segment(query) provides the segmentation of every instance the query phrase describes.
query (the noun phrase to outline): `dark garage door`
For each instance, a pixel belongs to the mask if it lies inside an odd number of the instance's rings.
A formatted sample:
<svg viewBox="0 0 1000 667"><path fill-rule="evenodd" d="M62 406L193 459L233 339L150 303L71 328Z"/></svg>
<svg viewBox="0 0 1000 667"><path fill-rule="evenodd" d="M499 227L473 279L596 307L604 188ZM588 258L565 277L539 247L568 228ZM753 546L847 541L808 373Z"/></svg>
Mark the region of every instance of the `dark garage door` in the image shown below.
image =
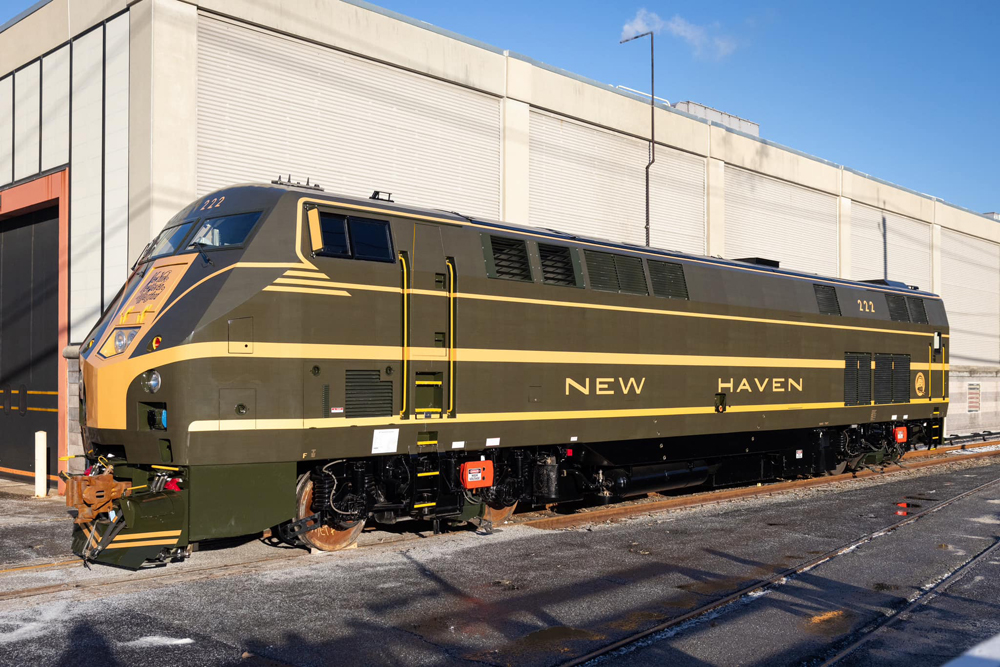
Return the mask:
<svg viewBox="0 0 1000 667"><path fill-rule="evenodd" d="M0 392L0 473L8 477L15 471L34 472L34 432L47 431L48 457L48 474L57 472L58 340L58 208L54 207L0 221Z"/></svg>

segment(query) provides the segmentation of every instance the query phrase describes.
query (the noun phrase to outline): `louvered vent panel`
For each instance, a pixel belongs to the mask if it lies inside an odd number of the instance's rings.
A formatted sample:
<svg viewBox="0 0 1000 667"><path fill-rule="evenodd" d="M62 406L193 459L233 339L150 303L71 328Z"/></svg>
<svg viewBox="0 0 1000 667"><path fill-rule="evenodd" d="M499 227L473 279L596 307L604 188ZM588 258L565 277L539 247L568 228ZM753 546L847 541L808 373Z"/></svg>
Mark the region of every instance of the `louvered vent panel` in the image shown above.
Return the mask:
<svg viewBox="0 0 1000 667"><path fill-rule="evenodd" d="M622 293L648 295L648 290L643 269L642 261L640 258L615 255L614 259L616 270L618 276L619 288Z"/></svg>
<svg viewBox="0 0 1000 667"><path fill-rule="evenodd" d="M875 354L874 383L874 400L875 404L892 403L892 378L893 374L892 365L892 355L880 354Z"/></svg>
<svg viewBox="0 0 1000 667"><path fill-rule="evenodd" d="M493 236L491 240L492 250L497 277L511 280L532 281L525 240L513 239Z"/></svg>
<svg viewBox="0 0 1000 667"><path fill-rule="evenodd" d="M346 370L344 418L361 417L372 417L391 416L393 412L393 381L381 381L379 370Z"/></svg>
<svg viewBox="0 0 1000 667"><path fill-rule="evenodd" d="M544 244L539 243L538 248L544 283L551 284L573 286L577 285L570 247Z"/></svg>
<svg viewBox="0 0 1000 667"><path fill-rule="evenodd" d="M615 267L615 260L613 254L587 250L585 254L590 284L594 289L608 291L619 291L618 276Z"/></svg>
<svg viewBox="0 0 1000 667"><path fill-rule="evenodd" d="M835 315L839 316L842 314L835 288L833 286L814 284L814 289L820 314L828 315Z"/></svg>
<svg viewBox="0 0 1000 667"><path fill-rule="evenodd" d="M858 405L858 375L860 360L859 355L848 353L845 356L844 391L844 401L845 405Z"/></svg>
<svg viewBox="0 0 1000 667"><path fill-rule="evenodd" d="M906 403L910 402L910 355L893 355L892 388L892 403Z"/></svg>
<svg viewBox="0 0 1000 667"><path fill-rule="evenodd" d="M898 295L886 294L886 300L888 305L890 317L893 321L906 322L910 321L905 298Z"/></svg>
<svg viewBox="0 0 1000 667"><path fill-rule="evenodd" d="M655 261L650 260L648 263L653 292L655 296L668 298L689 299L683 265L675 263Z"/></svg>
<svg viewBox="0 0 1000 667"><path fill-rule="evenodd" d="M858 405L870 405L872 402L872 372L871 363L872 361L871 354L859 354L858 381Z"/></svg>
<svg viewBox="0 0 1000 667"><path fill-rule="evenodd" d="M928 324L928 322L924 302L922 298L911 297L907 297L907 302L909 310L910 319L913 323L922 324Z"/></svg>

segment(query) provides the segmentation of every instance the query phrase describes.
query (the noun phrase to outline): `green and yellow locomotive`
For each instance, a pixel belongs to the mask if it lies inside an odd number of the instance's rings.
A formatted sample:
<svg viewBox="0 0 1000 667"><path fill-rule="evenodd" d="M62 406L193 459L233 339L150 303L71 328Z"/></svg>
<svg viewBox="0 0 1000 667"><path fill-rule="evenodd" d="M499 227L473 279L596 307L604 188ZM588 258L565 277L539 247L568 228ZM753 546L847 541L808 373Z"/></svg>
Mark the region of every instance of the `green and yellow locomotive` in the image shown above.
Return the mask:
<svg viewBox="0 0 1000 667"><path fill-rule="evenodd" d="M73 550L88 560L130 567L186 556L194 543L271 531L287 541L329 551L351 545L367 521L390 523L409 518L500 521L519 503L598 502L669 489L828 473L897 457L910 446L937 443L947 406L947 318L939 297L888 281L854 282L783 270L760 260L729 261L619 244L364 199L329 196L318 189L279 183L230 187L198 200L176 215L142 254L129 280L81 347L81 413L88 459L87 473L68 478L67 503L77 511Z"/></svg>

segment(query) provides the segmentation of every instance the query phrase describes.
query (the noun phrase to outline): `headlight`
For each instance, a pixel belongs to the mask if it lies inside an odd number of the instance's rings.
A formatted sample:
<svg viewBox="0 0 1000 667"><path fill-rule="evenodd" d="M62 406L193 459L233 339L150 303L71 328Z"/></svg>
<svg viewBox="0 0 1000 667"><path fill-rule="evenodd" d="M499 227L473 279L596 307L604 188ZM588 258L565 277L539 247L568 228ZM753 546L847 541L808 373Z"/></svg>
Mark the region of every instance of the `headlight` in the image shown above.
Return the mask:
<svg viewBox="0 0 1000 667"><path fill-rule="evenodd" d="M134 338L137 332L137 329L118 329L114 335L114 348L116 353L119 354L126 350Z"/></svg>
<svg viewBox="0 0 1000 667"><path fill-rule="evenodd" d="M155 369L144 373L141 380L141 384L144 390L148 393L156 393L161 385L161 376Z"/></svg>
<svg viewBox="0 0 1000 667"><path fill-rule="evenodd" d="M133 341L140 329L138 326L131 328L123 328L114 330L102 347L100 351L101 355L106 358L121 354L127 350Z"/></svg>

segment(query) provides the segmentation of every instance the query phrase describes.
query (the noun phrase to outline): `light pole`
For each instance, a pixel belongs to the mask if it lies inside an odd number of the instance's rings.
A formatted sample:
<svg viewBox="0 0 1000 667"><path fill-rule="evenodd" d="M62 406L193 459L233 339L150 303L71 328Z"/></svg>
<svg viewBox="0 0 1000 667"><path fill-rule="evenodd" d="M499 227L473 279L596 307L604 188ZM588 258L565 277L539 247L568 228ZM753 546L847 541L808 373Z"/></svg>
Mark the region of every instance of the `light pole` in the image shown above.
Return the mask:
<svg viewBox="0 0 1000 667"><path fill-rule="evenodd" d="M650 122L651 130L649 154L649 161L645 170L645 245L650 247L650 170L655 161L655 86L654 63L654 33L649 31L621 40L620 43L628 42L646 36L650 37L651 88L650 99Z"/></svg>

